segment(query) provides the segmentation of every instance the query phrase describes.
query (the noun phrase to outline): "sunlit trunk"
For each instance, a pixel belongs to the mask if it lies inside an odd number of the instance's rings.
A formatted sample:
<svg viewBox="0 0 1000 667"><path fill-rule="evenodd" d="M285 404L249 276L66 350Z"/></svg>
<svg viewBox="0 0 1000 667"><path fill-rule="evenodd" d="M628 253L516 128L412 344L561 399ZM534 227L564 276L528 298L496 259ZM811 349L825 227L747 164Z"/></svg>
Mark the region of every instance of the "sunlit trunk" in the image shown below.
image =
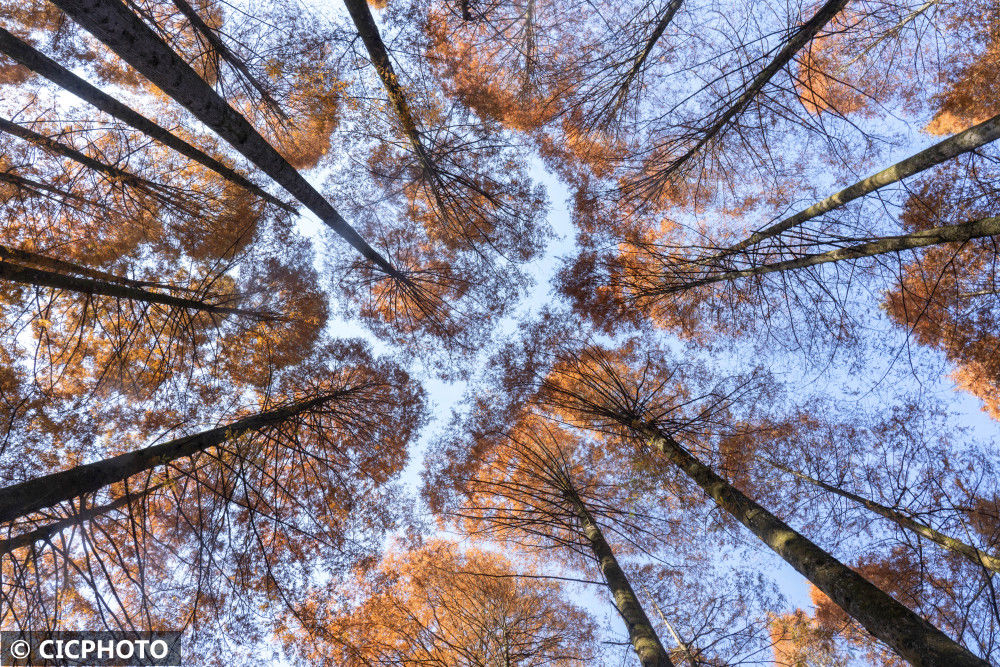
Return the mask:
<svg viewBox="0 0 1000 667"><path fill-rule="evenodd" d="M925 537L945 548L966 558L972 562L994 572L1000 573L1000 560L970 545L953 538L915 520L903 513L866 498L831 485L776 463L768 461L769 464L815 486L855 502L893 522L900 527Z"/></svg>
<svg viewBox="0 0 1000 667"><path fill-rule="evenodd" d="M36 478L0 489L0 521L11 521L26 516L35 511L91 493L135 475L182 458L191 456L255 430L278 424L335 399L338 393L318 397L243 418L223 426L109 458Z"/></svg>
<svg viewBox="0 0 1000 667"><path fill-rule="evenodd" d="M987 663L974 655L942 632L796 531L722 478L692 455L671 437L654 427L622 415L621 422L659 451L688 476L724 510L745 526L872 634L914 665L931 667L944 665L986 667Z"/></svg>
<svg viewBox="0 0 1000 667"><path fill-rule="evenodd" d="M666 278L662 289L664 293L678 292L710 284L777 272L793 270L821 264L881 255L946 243L958 243L1000 234L1000 217L990 217L955 225L945 226L923 230L904 235L885 237L869 242L800 257L788 260L686 280L680 278L672 285L670 276ZM680 267L689 266L681 263ZM696 265L691 269L697 271Z"/></svg>
<svg viewBox="0 0 1000 667"><path fill-rule="evenodd" d="M630 639L643 667L673 667L673 664L655 632L630 583L598 525L583 502L575 492L567 491L565 495L577 516L584 534L604 576L616 607L628 629Z"/></svg>

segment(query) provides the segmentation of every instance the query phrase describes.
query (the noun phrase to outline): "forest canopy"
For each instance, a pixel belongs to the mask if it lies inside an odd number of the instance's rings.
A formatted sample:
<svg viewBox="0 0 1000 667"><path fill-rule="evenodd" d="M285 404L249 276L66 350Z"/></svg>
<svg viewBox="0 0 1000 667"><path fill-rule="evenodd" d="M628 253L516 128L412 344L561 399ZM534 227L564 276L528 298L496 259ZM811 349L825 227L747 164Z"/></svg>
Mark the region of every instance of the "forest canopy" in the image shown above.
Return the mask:
<svg viewBox="0 0 1000 667"><path fill-rule="evenodd" d="M987 0L512 0L0 0L0 629L14 631L179 631L185 664L481 666L1000 665L1000 246L1000 6Z"/></svg>

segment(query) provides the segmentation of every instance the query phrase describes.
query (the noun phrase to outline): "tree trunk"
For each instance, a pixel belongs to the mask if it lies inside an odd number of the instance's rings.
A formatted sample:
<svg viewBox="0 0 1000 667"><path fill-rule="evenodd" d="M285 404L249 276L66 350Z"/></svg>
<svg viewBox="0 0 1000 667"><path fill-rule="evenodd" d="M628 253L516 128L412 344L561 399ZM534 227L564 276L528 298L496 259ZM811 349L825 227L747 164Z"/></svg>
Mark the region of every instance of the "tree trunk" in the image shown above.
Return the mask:
<svg viewBox="0 0 1000 667"><path fill-rule="evenodd" d="M666 283L662 291L666 293L675 293L709 284L777 272L798 269L827 263L873 256L946 243L958 243L1000 234L1000 217L990 217L955 225L945 226L923 230L904 235L886 237L870 242L787 260L740 270L729 271L672 285Z"/></svg>
<svg viewBox="0 0 1000 667"><path fill-rule="evenodd" d="M646 41L644 47L636 56L631 67L622 81L613 99L612 109L618 110L623 103L634 80L638 77L655 46L663 34L682 4L683 0L671 0Z"/></svg>
<svg viewBox="0 0 1000 667"><path fill-rule="evenodd" d="M601 530L581 499L573 490L567 490L563 493L571 504L579 520L584 534L604 576L616 607L628 629L630 639L643 667L673 667L673 664L659 639L610 546L605 539Z"/></svg>
<svg viewBox="0 0 1000 667"><path fill-rule="evenodd" d="M26 516L35 511L91 493L140 473L185 457L189 457L249 432L277 424L309 411L338 397L340 392L298 402L294 404L249 416L219 427L92 463L81 465L0 489L0 522L9 522Z"/></svg>
<svg viewBox="0 0 1000 667"><path fill-rule="evenodd" d="M358 232L342 218L329 202L236 111L175 52L119 0L52 0L54 4L196 117L291 194L367 259L387 274L406 284L406 278L364 240Z"/></svg>
<svg viewBox="0 0 1000 667"><path fill-rule="evenodd" d="M157 293L131 286L106 281L67 275L62 273L35 268L0 259L0 279L30 285L56 288L89 295L101 295L147 303L155 303L174 307L224 315L240 315L266 320L279 318L271 314L256 311L211 304L199 300Z"/></svg>
<svg viewBox="0 0 1000 667"><path fill-rule="evenodd" d="M185 17L194 29L222 59L237 71L259 94L266 105L283 119L288 119L280 105L253 74L244 62L229 49L213 28L209 26L186 0L173 0L173 3Z"/></svg>
<svg viewBox="0 0 1000 667"><path fill-rule="evenodd" d="M653 426L622 415L618 420L665 455L723 509L739 521L876 637L914 665L932 667L947 665L951 667L987 667L987 663L973 654L850 568L840 562L738 490L693 456L670 436Z"/></svg>
<svg viewBox="0 0 1000 667"><path fill-rule="evenodd" d="M643 592L649 599L661 620L668 630L692 667L700 667L702 661L697 658L688 643L684 642L676 630L666 617L664 613L648 590L643 585Z"/></svg>
<svg viewBox="0 0 1000 667"><path fill-rule="evenodd" d="M790 37L779 52L772 60L754 79L738 98L706 128L698 132L699 137L696 143L680 157L658 172L655 177L661 181L677 171L690 159L726 127L730 121L741 113L779 71L789 64L796 54L810 42L822 28L847 5L848 0L828 0L809 21L801 25Z"/></svg>
<svg viewBox="0 0 1000 667"><path fill-rule="evenodd" d="M716 260L739 252L768 238L773 237L890 184L895 183L965 153L972 151L1000 138L1000 115L997 115L903 160L836 193L817 203L758 232L704 261Z"/></svg>
<svg viewBox="0 0 1000 667"><path fill-rule="evenodd" d="M424 169L432 170L430 157L423 145L418 126L409 106L404 92L395 73L389 56L366 0L344 0L356 29L364 44L370 60L378 73L402 128Z"/></svg>
<svg viewBox="0 0 1000 667"><path fill-rule="evenodd" d="M81 204L90 205L101 207L99 203L88 199L84 196L21 176L11 171L0 171L0 182L4 182L10 184L22 191L32 192L40 196L45 196L44 193L57 196L65 200L72 200Z"/></svg>
<svg viewBox="0 0 1000 667"><path fill-rule="evenodd" d="M822 489L853 501L891 521L900 527L925 537L945 548L966 558L975 564L994 572L1000 573L1000 559L990 555L975 547L948 536L894 509L858 495L836 487L771 461L766 462L774 467Z"/></svg>
<svg viewBox="0 0 1000 667"><path fill-rule="evenodd" d="M65 90L115 118L218 174L224 178L273 204L293 213L297 209L267 192L235 171L88 83L4 29L0 26L0 51L34 72L48 79Z"/></svg>

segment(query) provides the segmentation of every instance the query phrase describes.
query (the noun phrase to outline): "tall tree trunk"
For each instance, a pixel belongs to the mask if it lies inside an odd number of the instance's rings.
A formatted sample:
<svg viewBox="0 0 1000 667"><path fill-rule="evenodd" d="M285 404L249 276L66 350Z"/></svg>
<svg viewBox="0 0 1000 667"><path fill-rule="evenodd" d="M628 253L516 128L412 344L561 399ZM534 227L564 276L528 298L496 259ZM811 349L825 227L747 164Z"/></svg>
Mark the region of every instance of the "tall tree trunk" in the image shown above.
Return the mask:
<svg viewBox="0 0 1000 667"><path fill-rule="evenodd" d="M604 576L616 607L628 629L630 639L643 667L674 667L669 655L658 638L627 577L615 557L600 528L579 496L571 489L566 489L563 494L573 507L585 536Z"/></svg>
<svg viewBox="0 0 1000 667"><path fill-rule="evenodd" d="M1000 217L989 217L956 225L945 226L923 230L904 235L885 237L869 242L787 260L739 270L729 271L672 284L667 277L661 291L666 294L679 292L709 284L778 272L798 269L833 262L863 258L946 243L959 243L1000 234Z"/></svg>
<svg viewBox="0 0 1000 667"><path fill-rule="evenodd" d="M206 23L192 6L185 0L173 0L173 3L185 17L197 33L203 38L219 57L227 63L243 77L260 94L261 98L268 107L283 119L288 119L286 115L279 104L247 67L246 63L233 53L222 40L216 31Z"/></svg>
<svg viewBox="0 0 1000 667"><path fill-rule="evenodd" d="M1000 559L986 553L977 548L946 535L916 520L897 510L826 483L772 461L767 460L768 464L813 485L857 503L891 521L900 527L927 538L945 548L966 558L975 564L991 571L1000 573Z"/></svg>
<svg viewBox="0 0 1000 667"><path fill-rule="evenodd" d="M673 19L682 4L683 0L670 0L663 13L658 20L652 32L646 41L643 48L636 56L631 67L622 80L614 96L611 108L617 111L623 105L632 84L640 73L657 43Z"/></svg>
<svg viewBox="0 0 1000 667"><path fill-rule="evenodd" d="M380 78L402 128L424 170L432 171L433 167L429 155L424 147L417 122L410 108L405 94L394 71L389 55L366 0L344 0L355 27L364 44L369 57Z"/></svg>
<svg viewBox="0 0 1000 667"><path fill-rule="evenodd" d="M684 642L676 630L666 617L666 616L649 591L643 585L643 592L649 599L661 620L668 630L692 667L700 667L702 661L698 659L688 643Z"/></svg>
<svg viewBox="0 0 1000 667"><path fill-rule="evenodd" d="M760 231L714 255L703 260L709 262L729 256L777 235L888 185L899 181L965 153L970 152L1000 138L1000 114L915 154L826 198L819 202Z"/></svg>
<svg viewBox="0 0 1000 667"><path fill-rule="evenodd" d="M37 74L48 79L65 90L111 116L220 175L227 180L266 200L292 213L296 212L295 208L272 195L222 163L88 83L4 29L0 26L0 51Z"/></svg>
<svg viewBox="0 0 1000 667"><path fill-rule="evenodd" d="M102 206L98 202L88 199L82 195L24 177L11 171L0 171L0 181L15 186L18 190L31 192L44 197L45 193L56 196L64 200L71 200L85 205Z"/></svg>
<svg viewBox="0 0 1000 667"><path fill-rule="evenodd" d="M408 285L407 279L365 241L357 231L343 219L333 206L236 111L175 52L119 0L52 0L54 4L206 125L291 194L367 259L387 274Z"/></svg>
<svg viewBox="0 0 1000 667"><path fill-rule="evenodd" d="M90 278L84 278L27 266L18 263L0 259L0 279L36 286L57 288L88 295L101 295L147 303L154 303L179 308L224 315L242 315L264 320L273 319L280 319L273 314L212 304L203 301L153 292L139 288Z"/></svg>
<svg viewBox="0 0 1000 667"><path fill-rule="evenodd" d="M364 44L369 57L379 76L402 129L410 144L423 172L423 179L429 188L441 218L458 227L464 227L460 219L456 219L452 213L453 206L449 206L445 192L446 187L436 163L424 144L419 126L409 104L405 93L393 68L389 55L368 5L367 0L344 0L356 29ZM459 177L455 180L487 197L486 193L466 179ZM483 238L489 243L488 235L482 234Z"/></svg>
<svg viewBox="0 0 1000 667"><path fill-rule="evenodd" d="M788 38L779 52L753 80L733 103L715 118L709 126L698 132L699 138L683 155L655 174L655 178L661 182L677 171L725 128L727 124L744 111L745 109L771 79L793 59L797 53L809 43L823 27L847 5L848 0L828 0L807 22L803 24Z"/></svg>
<svg viewBox="0 0 1000 667"><path fill-rule="evenodd" d="M737 489L692 455L671 437L654 426L622 414L617 419L661 453L689 477L724 510L734 517L876 637L914 665L932 667L947 665L953 667L975 666L987 667L987 663L974 655L935 627L803 536Z"/></svg>
<svg viewBox="0 0 1000 667"><path fill-rule="evenodd" d="M9 522L26 516L35 511L91 493L140 473L185 457L189 457L247 433L283 422L305 413L341 396L340 391L249 416L219 427L92 463L81 465L0 489L0 522Z"/></svg>

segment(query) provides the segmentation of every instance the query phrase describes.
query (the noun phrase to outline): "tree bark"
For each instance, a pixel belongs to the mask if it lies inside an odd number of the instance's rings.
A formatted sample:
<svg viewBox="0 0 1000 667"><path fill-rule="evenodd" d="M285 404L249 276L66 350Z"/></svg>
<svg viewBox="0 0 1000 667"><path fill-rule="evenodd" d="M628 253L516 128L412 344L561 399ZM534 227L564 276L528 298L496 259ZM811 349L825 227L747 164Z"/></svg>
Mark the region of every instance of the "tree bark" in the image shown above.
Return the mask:
<svg viewBox="0 0 1000 667"><path fill-rule="evenodd" d="M658 638L627 577L618 562L598 525L579 496L572 489L563 493L573 507L585 536L604 576L616 607L628 629L630 639L643 667L674 667L669 655Z"/></svg>
<svg viewBox="0 0 1000 667"><path fill-rule="evenodd" d="M710 262L739 252L768 238L773 237L890 184L895 183L965 153L972 151L1000 138L1000 114L948 138L844 189L803 210L753 234L723 251L704 260Z"/></svg>
<svg viewBox="0 0 1000 667"><path fill-rule="evenodd" d="M664 613L648 590L643 585L643 592L650 601L661 620L668 630L692 667L700 667L702 661L697 658L691 649L689 644L683 641L679 634L666 617Z"/></svg>
<svg viewBox="0 0 1000 667"><path fill-rule="evenodd" d="M45 193L84 204L99 206L101 205L96 202L89 200L81 195L24 177L10 171L0 171L0 182L4 182L14 186L19 189L41 195Z"/></svg>
<svg viewBox="0 0 1000 667"><path fill-rule="evenodd" d="M844 490L774 462L766 461L770 465L822 489L853 501L891 521L900 527L927 538L945 548L966 558L975 564L994 572L1000 573L1000 559L990 555L973 546L946 535L894 509L858 495Z"/></svg>
<svg viewBox="0 0 1000 667"><path fill-rule="evenodd" d="M644 47L636 56L631 67L622 81L614 98L613 109L617 109L623 104L632 83L642 70L654 47L662 36L682 4L683 0L671 0L645 43Z"/></svg>
<svg viewBox="0 0 1000 667"><path fill-rule="evenodd" d="M793 529L726 481L692 455L670 436L652 425L621 415L619 421L645 440L691 478L720 507L740 522L869 631L905 659L918 666L987 667L988 663L974 655L942 632Z"/></svg>
<svg viewBox="0 0 1000 667"><path fill-rule="evenodd" d="M219 427L92 463L81 465L0 489L0 522L9 522L26 516L35 511L91 493L140 473L185 457L191 456L251 431L257 430L283 422L337 398L341 393L333 393L246 417Z"/></svg>
<svg viewBox="0 0 1000 667"><path fill-rule="evenodd" d="M151 281L132 279L78 264L45 256L31 252L0 245L0 260L6 260L12 263L26 266L30 265L64 274L73 274L137 288L152 287L171 291L191 293L198 293L198 290Z"/></svg>
<svg viewBox="0 0 1000 667"><path fill-rule="evenodd" d="M243 116L236 111L175 52L119 0L52 0L54 4L206 125L308 208L363 256L387 274L404 283L409 282L359 234L308 181L263 138Z"/></svg>
<svg viewBox="0 0 1000 667"><path fill-rule="evenodd" d="M270 194L235 171L88 83L4 29L0 26L0 51L24 66L102 111L194 161L217 173L227 180L270 202L292 213L297 212L294 207Z"/></svg>
<svg viewBox="0 0 1000 667"><path fill-rule="evenodd" d="M884 237L874 241L820 253L807 255L793 259L739 270L729 271L672 285L665 281L663 293L675 293L705 285L776 272L792 270L838 261L863 258L946 243L959 243L1000 234L1000 217L990 217L959 224L927 229L904 235Z"/></svg>
<svg viewBox="0 0 1000 667"><path fill-rule="evenodd" d="M271 314L254 311L211 304L199 300L157 293L135 287L89 278L84 278L22 265L18 263L0 259L0 279L30 285L56 288L89 295L101 295L147 303L154 303L179 308L224 315L242 315L264 320L271 319L281 319Z"/></svg>
<svg viewBox="0 0 1000 667"><path fill-rule="evenodd" d="M236 70L260 95L265 104L282 118L287 119L286 115L279 104L247 67L246 63L233 53L222 40L214 29L207 24L190 4L184 0L173 0L173 3L184 16L195 30L223 60Z"/></svg>

